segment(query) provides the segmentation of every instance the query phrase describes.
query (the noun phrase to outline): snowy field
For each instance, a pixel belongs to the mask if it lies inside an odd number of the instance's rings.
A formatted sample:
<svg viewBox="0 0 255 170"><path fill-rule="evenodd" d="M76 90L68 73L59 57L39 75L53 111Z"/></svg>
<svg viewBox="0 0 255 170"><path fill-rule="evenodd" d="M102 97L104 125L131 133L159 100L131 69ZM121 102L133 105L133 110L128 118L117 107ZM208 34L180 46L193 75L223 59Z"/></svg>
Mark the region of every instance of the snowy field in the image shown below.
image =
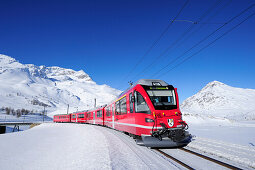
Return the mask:
<svg viewBox="0 0 255 170"><path fill-rule="evenodd" d="M179 167L168 160L164 159L158 154L144 147L137 146L133 139L121 133L105 128L97 126L80 124L62 124L46 123L28 130L17 133L4 134L0 135L0 148L1 152L0 157L0 169L27 169L25 170L46 169L109 169L179 169Z"/></svg>
<svg viewBox="0 0 255 170"><path fill-rule="evenodd" d="M241 122L233 121L229 121L228 119L205 117L207 116L192 116L190 115L183 118L189 125L189 132L194 136L192 142L188 146L189 148L206 154L210 156L214 156L217 158L219 157L223 159L223 161L228 162L228 161L243 165L246 167L255 168L255 121L239 121Z"/></svg>
<svg viewBox="0 0 255 170"><path fill-rule="evenodd" d="M136 145L135 141L130 137L114 130L94 125L78 124L67 124L45 123L23 132L4 134L0 135L0 169L32 169L84 169L184 169L179 164L166 158L155 151L141 146ZM245 169L250 169L255 168L254 164L255 160L255 147L247 145L235 144L239 142L235 141L230 143L226 142L233 134L224 137L224 130L217 139L211 139L215 136L210 136L214 131L214 126L203 130L208 132L204 134L202 129L195 126L191 126L190 130L192 134L196 136L190 144L188 148L199 151L217 159L227 162ZM217 166L202 161L189 155L185 155L177 149L171 149L166 152L190 164L197 169L222 169ZM250 132L255 130L253 127ZM245 136L240 135L240 138Z"/></svg>

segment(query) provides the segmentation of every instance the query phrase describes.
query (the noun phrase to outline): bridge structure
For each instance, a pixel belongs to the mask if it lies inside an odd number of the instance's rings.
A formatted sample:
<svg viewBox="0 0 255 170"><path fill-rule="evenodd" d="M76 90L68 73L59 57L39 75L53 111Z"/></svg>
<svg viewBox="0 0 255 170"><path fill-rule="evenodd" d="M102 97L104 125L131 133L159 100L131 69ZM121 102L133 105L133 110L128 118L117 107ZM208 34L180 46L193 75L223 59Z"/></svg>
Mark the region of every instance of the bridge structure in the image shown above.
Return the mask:
<svg viewBox="0 0 255 170"><path fill-rule="evenodd" d="M9 126L14 126L13 131L13 133L16 129L16 131L20 131L20 126L30 125L35 124L39 124L43 122L0 122L0 134L2 134L6 132L6 127Z"/></svg>

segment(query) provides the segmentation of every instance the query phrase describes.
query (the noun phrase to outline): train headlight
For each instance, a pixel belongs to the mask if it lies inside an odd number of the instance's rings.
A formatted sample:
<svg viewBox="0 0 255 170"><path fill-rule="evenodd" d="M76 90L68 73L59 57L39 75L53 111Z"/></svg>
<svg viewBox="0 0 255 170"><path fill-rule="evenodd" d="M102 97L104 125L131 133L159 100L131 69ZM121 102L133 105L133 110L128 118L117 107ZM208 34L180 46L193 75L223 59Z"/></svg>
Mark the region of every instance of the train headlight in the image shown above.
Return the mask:
<svg viewBox="0 0 255 170"><path fill-rule="evenodd" d="M154 120L149 118L145 118L145 122L152 123L150 122L154 122Z"/></svg>

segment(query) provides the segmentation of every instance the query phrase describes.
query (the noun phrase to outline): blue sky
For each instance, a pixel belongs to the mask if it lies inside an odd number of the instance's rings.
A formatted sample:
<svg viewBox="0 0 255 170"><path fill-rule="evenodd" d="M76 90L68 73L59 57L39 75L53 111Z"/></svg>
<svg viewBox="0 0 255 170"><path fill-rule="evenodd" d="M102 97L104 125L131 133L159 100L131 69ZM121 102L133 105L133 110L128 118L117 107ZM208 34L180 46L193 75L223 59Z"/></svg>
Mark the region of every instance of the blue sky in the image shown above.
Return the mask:
<svg viewBox="0 0 255 170"><path fill-rule="evenodd" d="M201 16L206 15L197 25L190 22L178 21L174 22L163 37L138 66L138 67L129 74L137 63L176 15L186 1L182 0L103 0L80 1L76 0L50 0L35 0L31 1L25 0L1 0L0 5L0 53L8 55L13 57L22 63L32 63L37 65L56 66L78 70L83 70L87 73L99 84L106 84L124 91L128 86L128 80L135 81L141 78L157 78L162 79L178 88L179 95L181 101L197 92L204 86L211 81L217 80L232 86L246 88L255 88L255 32L255 16L251 18L209 47L177 67L166 73L170 69L181 60L171 65L157 76L153 76L158 70L165 66L212 32L253 3L253 0L190 0L176 20L198 21ZM255 11L254 7L224 27L206 41L202 43L184 56L188 57L213 40L240 22ZM171 48L167 54L161 57L157 58L162 52L174 42L192 25L192 29L183 40ZM154 63L142 74L137 74L152 63ZM156 57L157 61L153 62Z"/></svg>

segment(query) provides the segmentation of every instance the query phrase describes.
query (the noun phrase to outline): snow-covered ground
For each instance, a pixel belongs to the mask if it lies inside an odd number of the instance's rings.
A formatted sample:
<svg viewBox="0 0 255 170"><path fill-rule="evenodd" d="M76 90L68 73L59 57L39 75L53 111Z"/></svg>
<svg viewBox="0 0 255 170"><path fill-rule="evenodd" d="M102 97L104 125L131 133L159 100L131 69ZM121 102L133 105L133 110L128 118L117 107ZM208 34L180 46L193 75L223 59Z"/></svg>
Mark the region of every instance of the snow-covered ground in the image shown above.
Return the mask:
<svg viewBox="0 0 255 170"><path fill-rule="evenodd" d="M217 81L213 81L208 84L196 94L186 99L180 106L183 114L183 118L188 124L190 133L194 136L192 142L187 146L198 151L203 152L211 156L220 157L226 161L232 161L250 167L255 168L255 104L255 89L245 89L232 87Z"/></svg>
<svg viewBox="0 0 255 170"><path fill-rule="evenodd" d="M132 138L120 132L103 127L93 125L79 124L67 124L45 123L31 129L16 133L0 134L0 169L34 169L106 169L184 169L181 165L163 156L154 150L137 145ZM204 137L195 137L193 141L189 144L188 148L202 152L216 159L219 159L236 166L247 169L255 168L254 164L255 160L255 148L251 146L247 146L225 142L226 141L216 140ZM188 164L197 169L224 169L220 166L184 153L177 149L169 149L164 151L178 158ZM191 127L192 133L200 135L197 130ZM213 132L213 127L204 130L208 132Z"/></svg>
<svg viewBox="0 0 255 170"><path fill-rule="evenodd" d="M93 125L75 124L62 124L46 123L28 130L17 133L5 134L0 135L0 148L1 152L0 157L0 169L27 169L25 170L46 169L109 169L180 169L180 165L163 158L163 157L147 148L136 145L133 139L119 132L109 129Z"/></svg>
<svg viewBox="0 0 255 170"><path fill-rule="evenodd" d="M184 115L183 119L189 124L189 132L194 136L192 142L188 146L188 147L207 154L211 156L214 156L222 158L226 161L232 161L239 164L249 167L255 168L255 121L231 121L227 119L207 117L207 116Z"/></svg>

